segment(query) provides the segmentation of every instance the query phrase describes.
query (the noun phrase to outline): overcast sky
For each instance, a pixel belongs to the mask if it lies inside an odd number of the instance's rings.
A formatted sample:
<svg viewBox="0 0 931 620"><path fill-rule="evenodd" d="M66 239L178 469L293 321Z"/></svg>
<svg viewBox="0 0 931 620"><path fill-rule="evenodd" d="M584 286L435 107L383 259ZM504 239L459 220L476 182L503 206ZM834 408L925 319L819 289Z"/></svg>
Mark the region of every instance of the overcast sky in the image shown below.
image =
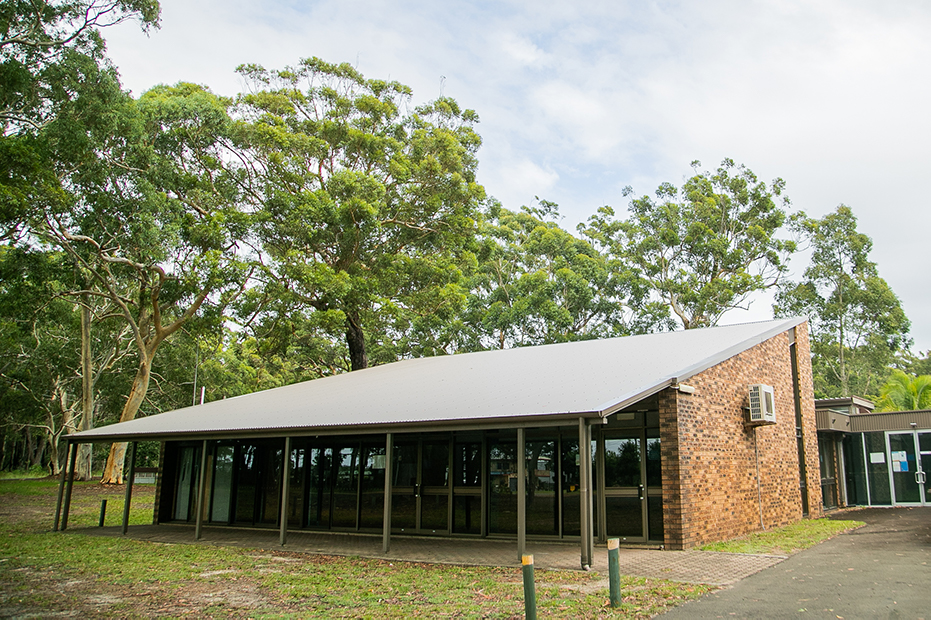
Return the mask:
<svg viewBox="0 0 931 620"><path fill-rule="evenodd" d="M354 64L366 77L397 80L412 87L416 104L443 94L478 112L482 138L479 181L508 208L516 209L538 196L558 203L569 231L606 203L621 211L627 204L620 190L630 184L638 194L652 193L662 180L680 184L697 158L710 170L727 157L745 164L763 179L784 178L793 209L820 217L842 203L851 207L874 244L872 256L913 322L914 351L931 349L931 281L927 260L931 213L928 193L921 189L931 167L931 4L922 1L790 0L663 2L611 0L579 3L535 1L468 2L344 0L304 1L162 0L162 26L147 37L132 23L106 30L110 54L127 86L137 95L156 84L189 81L206 84L219 94L235 95L242 86L234 67L249 62L275 70L311 56ZM730 312L722 323L771 318L770 301L761 297L748 312ZM792 264L798 276L806 265L800 256Z"/></svg>

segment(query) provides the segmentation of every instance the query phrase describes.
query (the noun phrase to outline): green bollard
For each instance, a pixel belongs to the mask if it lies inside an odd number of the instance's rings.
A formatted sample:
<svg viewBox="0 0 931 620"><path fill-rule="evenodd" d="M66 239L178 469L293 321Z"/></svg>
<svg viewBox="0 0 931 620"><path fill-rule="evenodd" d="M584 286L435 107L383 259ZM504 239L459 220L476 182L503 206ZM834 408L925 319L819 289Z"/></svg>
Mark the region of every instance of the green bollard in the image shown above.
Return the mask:
<svg viewBox="0 0 931 620"><path fill-rule="evenodd" d="M534 576L533 555L522 555L522 566L525 604L525 617L529 620L536 620L536 602Z"/></svg>
<svg viewBox="0 0 931 620"><path fill-rule="evenodd" d="M99 527L104 527L107 502L106 498L100 502L101 504L99 518Z"/></svg>
<svg viewBox="0 0 931 620"><path fill-rule="evenodd" d="M620 573L619 562L619 539L613 538L607 540L608 556L609 579L610 607L618 607L621 603Z"/></svg>

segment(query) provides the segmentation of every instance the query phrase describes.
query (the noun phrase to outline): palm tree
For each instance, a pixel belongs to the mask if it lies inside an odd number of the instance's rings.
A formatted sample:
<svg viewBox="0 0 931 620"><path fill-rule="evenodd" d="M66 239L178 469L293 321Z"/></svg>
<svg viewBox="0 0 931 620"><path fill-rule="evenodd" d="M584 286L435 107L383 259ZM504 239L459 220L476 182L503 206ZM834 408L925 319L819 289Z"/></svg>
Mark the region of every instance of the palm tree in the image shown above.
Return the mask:
<svg viewBox="0 0 931 620"><path fill-rule="evenodd" d="M887 382L881 389L878 411L900 411L926 409L931 409L931 375L912 376L896 369Z"/></svg>

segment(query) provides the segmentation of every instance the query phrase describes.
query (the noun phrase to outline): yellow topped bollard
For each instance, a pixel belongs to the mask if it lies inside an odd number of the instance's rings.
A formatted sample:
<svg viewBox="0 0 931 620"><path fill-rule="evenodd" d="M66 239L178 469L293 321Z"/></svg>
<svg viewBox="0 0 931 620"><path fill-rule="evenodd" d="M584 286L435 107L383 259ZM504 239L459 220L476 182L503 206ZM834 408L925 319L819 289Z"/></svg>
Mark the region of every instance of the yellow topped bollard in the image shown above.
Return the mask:
<svg viewBox="0 0 931 620"><path fill-rule="evenodd" d="M607 540L609 577L609 587L610 603L611 607L618 607L621 603L620 579L619 558L619 538L613 538Z"/></svg>
<svg viewBox="0 0 931 620"><path fill-rule="evenodd" d="M529 620L536 620L536 602L534 576L534 566L533 555L522 555L522 566L525 604L525 617Z"/></svg>

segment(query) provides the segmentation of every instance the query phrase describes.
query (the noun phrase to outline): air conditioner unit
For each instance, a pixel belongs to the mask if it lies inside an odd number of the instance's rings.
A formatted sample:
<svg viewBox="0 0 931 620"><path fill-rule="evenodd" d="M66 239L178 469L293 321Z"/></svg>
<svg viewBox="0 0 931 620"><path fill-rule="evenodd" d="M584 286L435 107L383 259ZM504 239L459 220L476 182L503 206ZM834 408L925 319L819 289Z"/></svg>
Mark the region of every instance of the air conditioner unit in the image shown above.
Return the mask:
<svg viewBox="0 0 931 620"><path fill-rule="evenodd" d="M774 394L773 387L765 384L755 384L749 386L749 424L772 424L776 423L774 401Z"/></svg>

